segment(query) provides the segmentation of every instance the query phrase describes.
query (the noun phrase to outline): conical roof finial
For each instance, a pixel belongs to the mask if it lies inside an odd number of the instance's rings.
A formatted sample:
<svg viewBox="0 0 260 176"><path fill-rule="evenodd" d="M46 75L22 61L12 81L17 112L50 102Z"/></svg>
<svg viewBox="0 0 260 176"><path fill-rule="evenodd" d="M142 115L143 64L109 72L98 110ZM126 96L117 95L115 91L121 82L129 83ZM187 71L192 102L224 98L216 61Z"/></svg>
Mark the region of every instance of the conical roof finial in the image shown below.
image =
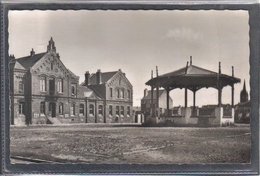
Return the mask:
<svg viewBox="0 0 260 176"><path fill-rule="evenodd" d="M243 90L246 90L245 78L244 81Z"/></svg>

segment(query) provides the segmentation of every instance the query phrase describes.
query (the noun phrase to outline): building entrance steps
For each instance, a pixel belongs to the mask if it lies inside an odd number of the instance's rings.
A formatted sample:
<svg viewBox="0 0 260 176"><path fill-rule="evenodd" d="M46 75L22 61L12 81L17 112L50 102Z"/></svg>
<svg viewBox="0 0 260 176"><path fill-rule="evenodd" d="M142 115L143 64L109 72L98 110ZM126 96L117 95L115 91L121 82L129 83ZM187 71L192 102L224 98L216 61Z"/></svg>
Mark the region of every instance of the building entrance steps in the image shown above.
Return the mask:
<svg viewBox="0 0 260 176"><path fill-rule="evenodd" d="M60 118L54 117L47 117L49 122L52 124L62 124L62 122L58 119Z"/></svg>

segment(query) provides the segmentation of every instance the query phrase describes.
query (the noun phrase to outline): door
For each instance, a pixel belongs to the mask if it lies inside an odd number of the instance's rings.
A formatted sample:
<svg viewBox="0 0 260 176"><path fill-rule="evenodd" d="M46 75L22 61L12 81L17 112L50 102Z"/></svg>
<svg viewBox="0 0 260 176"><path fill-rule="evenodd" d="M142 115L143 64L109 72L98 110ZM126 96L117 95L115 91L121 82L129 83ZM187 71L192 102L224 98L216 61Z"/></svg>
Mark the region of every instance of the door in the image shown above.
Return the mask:
<svg viewBox="0 0 260 176"><path fill-rule="evenodd" d="M49 105L49 113L51 116L52 117L56 117L56 103L52 102L50 102Z"/></svg>
<svg viewBox="0 0 260 176"><path fill-rule="evenodd" d="M55 81L56 80L53 79L49 80L49 89L50 95L54 95L55 89Z"/></svg>

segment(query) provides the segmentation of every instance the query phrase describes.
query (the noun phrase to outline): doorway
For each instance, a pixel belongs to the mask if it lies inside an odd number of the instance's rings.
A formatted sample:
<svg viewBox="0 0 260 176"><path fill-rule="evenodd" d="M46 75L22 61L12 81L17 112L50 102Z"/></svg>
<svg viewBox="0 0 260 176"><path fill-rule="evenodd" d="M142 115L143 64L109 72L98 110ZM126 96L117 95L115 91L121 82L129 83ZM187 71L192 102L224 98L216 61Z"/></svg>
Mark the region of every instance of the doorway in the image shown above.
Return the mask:
<svg viewBox="0 0 260 176"><path fill-rule="evenodd" d="M50 102L49 105L49 113L51 116L52 117L56 117L56 103L52 102Z"/></svg>
<svg viewBox="0 0 260 176"><path fill-rule="evenodd" d="M55 91L55 80L54 79L50 79L49 82L49 91L50 95L54 95Z"/></svg>

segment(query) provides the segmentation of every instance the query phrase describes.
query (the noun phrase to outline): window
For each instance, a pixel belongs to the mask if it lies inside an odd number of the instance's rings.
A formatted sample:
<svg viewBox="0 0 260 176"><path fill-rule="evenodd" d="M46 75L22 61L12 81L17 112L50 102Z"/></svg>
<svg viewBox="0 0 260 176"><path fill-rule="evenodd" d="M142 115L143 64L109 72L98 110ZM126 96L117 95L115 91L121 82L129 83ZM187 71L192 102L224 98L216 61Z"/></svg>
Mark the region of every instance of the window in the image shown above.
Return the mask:
<svg viewBox="0 0 260 176"><path fill-rule="evenodd" d="M51 70L53 70L53 63L51 63Z"/></svg>
<svg viewBox="0 0 260 176"><path fill-rule="evenodd" d="M113 90L114 89L110 88L110 98L114 97L113 96Z"/></svg>
<svg viewBox="0 0 260 176"><path fill-rule="evenodd" d="M19 114L23 114L24 116L25 112L25 102L19 102Z"/></svg>
<svg viewBox="0 0 260 176"><path fill-rule="evenodd" d="M64 92L63 91L63 80L61 79L59 79L57 83L57 91L60 93Z"/></svg>
<svg viewBox="0 0 260 176"><path fill-rule="evenodd" d="M121 98L124 98L124 90L122 88L121 93Z"/></svg>
<svg viewBox="0 0 260 176"><path fill-rule="evenodd" d="M120 89L117 89L117 98L120 98Z"/></svg>
<svg viewBox="0 0 260 176"><path fill-rule="evenodd" d="M70 109L70 114L74 116L75 114L75 103L72 103Z"/></svg>
<svg viewBox="0 0 260 176"><path fill-rule="evenodd" d="M116 115L120 116L119 115L119 106L116 106Z"/></svg>
<svg viewBox="0 0 260 176"><path fill-rule="evenodd" d="M113 114L113 106L111 104L109 107L109 115L112 116Z"/></svg>
<svg viewBox="0 0 260 176"><path fill-rule="evenodd" d="M121 106L121 110L120 115L123 116L124 116L124 106Z"/></svg>
<svg viewBox="0 0 260 176"><path fill-rule="evenodd" d="M103 105L99 105L98 108L99 115L103 115Z"/></svg>
<svg viewBox="0 0 260 176"><path fill-rule="evenodd" d="M19 81L19 86L18 90L19 88L19 93L23 93L24 91L24 86L23 81Z"/></svg>
<svg viewBox="0 0 260 176"><path fill-rule="evenodd" d="M94 115L94 106L95 105L91 104L89 106L89 113L90 115Z"/></svg>
<svg viewBox="0 0 260 176"><path fill-rule="evenodd" d="M130 99L130 90L127 90L127 98Z"/></svg>
<svg viewBox="0 0 260 176"><path fill-rule="evenodd" d="M45 102L40 102L40 114L46 115L45 114Z"/></svg>
<svg viewBox="0 0 260 176"><path fill-rule="evenodd" d="M75 87L76 86L72 85L71 90L71 94L74 95L75 95Z"/></svg>
<svg viewBox="0 0 260 176"><path fill-rule="evenodd" d="M128 105L127 110L127 116L130 116L130 107Z"/></svg>
<svg viewBox="0 0 260 176"><path fill-rule="evenodd" d="M84 104L80 104L79 109L79 113L80 115L84 115Z"/></svg>
<svg viewBox="0 0 260 176"><path fill-rule="evenodd" d="M59 114L62 115L63 115L63 103L60 103L59 106Z"/></svg>
<svg viewBox="0 0 260 176"><path fill-rule="evenodd" d="M44 77L40 78L40 91L41 91L45 92L46 90L46 79L47 78Z"/></svg>

